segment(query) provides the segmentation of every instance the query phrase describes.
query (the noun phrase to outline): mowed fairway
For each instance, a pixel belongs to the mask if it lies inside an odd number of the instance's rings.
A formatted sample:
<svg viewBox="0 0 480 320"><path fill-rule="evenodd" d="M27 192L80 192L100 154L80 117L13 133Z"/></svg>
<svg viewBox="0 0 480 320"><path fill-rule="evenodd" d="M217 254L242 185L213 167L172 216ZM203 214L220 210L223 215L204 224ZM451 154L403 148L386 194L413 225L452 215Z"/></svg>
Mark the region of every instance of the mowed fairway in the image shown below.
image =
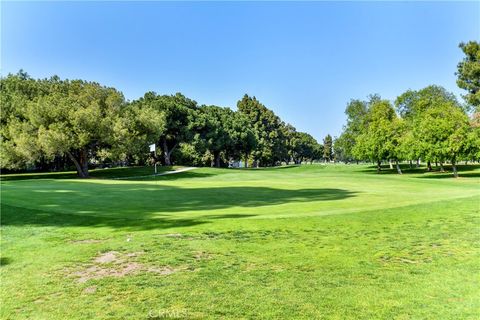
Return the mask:
<svg viewBox="0 0 480 320"><path fill-rule="evenodd" d="M40 179L3 179L1 183L2 224L1 255L1 319L151 319L155 318L222 319L478 319L480 312L480 168L464 167L459 179L450 178L449 174L415 172L400 176L387 173L375 174L369 166L345 165L304 165L306 166L255 170L201 169L155 178L120 180L103 178L71 179L66 176L45 175ZM121 171L105 170L103 177L124 176Z"/></svg>

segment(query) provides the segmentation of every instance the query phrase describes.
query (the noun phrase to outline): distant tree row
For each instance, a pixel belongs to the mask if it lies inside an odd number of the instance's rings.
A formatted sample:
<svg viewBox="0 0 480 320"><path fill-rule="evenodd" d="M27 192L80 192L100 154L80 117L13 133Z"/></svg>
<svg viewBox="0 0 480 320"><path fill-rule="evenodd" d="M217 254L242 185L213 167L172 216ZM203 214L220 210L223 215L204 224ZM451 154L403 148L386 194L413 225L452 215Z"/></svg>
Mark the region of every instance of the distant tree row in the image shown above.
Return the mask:
<svg viewBox="0 0 480 320"><path fill-rule="evenodd" d="M380 172L382 160L396 163L397 170L401 174L399 161L426 161L428 170L432 170L431 163L438 162L442 171L444 162L451 162L454 176L458 176L456 166L459 160L480 160L480 46L478 42L460 43L461 48L465 54L465 58L458 64L457 85L468 92L464 97L466 104L459 103L453 94L438 86L432 85L420 90L409 90L397 97L393 104L377 95L371 95L367 101L357 100L351 100L345 111L347 122L341 135L334 142L337 159L344 161L352 161L365 160L376 162Z"/></svg>
<svg viewBox="0 0 480 320"><path fill-rule="evenodd" d="M230 162L242 160L246 165L261 166L271 166L283 163L311 161L322 158L323 148L310 134L296 131L294 127L284 122L255 98L245 95L237 104L237 111L216 106L200 106L194 101L178 93L174 95L160 95L149 91L141 98L132 102L126 101L122 93L113 88L105 87L97 83L78 80L62 80L56 76L46 79L34 79L22 71L15 75L8 75L0 80L0 97L2 104L0 139L0 168L18 170L29 168L62 170L74 165L80 177L87 177L89 166L122 161L131 164L143 164L157 160L168 166L175 163L196 165L227 166ZM149 152L149 144L157 144L156 156Z"/></svg>

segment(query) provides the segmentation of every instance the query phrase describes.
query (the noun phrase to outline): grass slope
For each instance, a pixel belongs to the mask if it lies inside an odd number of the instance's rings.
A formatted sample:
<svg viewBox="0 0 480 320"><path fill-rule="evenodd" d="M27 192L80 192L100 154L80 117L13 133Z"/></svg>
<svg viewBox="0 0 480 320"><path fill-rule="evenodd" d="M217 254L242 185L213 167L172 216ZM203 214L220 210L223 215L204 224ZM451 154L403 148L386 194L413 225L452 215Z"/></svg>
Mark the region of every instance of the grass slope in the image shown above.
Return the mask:
<svg viewBox="0 0 480 320"><path fill-rule="evenodd" d="M50 174L23 181L24 176L3 177L1 182L2 226L1 319L116 319L120 318L257 319L386 319L476 319L479 314L480 267L479 240L480 196L478 168L464 167L460 179L451 179L440 173L424 174L422 169L402 176L391 174L376 174L367 166L311 166L253 170L201 169L162 177L132 180L108 180L116 176L114 171L106 170L102 179L55 179Z"/></svg>

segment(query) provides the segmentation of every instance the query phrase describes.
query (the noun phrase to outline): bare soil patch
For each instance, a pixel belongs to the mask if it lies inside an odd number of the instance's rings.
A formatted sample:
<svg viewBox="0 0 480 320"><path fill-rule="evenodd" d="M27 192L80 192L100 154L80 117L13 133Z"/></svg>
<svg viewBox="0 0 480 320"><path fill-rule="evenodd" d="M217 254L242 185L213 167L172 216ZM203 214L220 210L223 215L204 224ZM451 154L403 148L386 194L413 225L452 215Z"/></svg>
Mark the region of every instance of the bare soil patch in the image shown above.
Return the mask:
<svg viewBox="0 0 480 320"><path fill-rule="evenodd" d="M120 262L121 260L119 257L119 256L118 252L114 251L110 251L105 253L104 253L99 256L95 258L94 262L99 263L105 263Z"/></svg>
<svg viewBox="0 0 480 320"><path fill-rule="evenodd" d="M166 234L165 237L174 238L179 238L183 237L183 235L179 233L173 233L169 234Z"/></svg>
<svg viewBox="0 0 480 320"><path fill-rule="evenodd" d="M97 288L96 286L92 286L85 288L83 291L84 293L91 294L96 292Z"/></svg>
<svg viewBox="0 0 480 320"><path fill-rule="evenodd" d="M129 275L136 274L140 272L150 272L162 275L169 275L181 270L185 270L188 268L175 268L168 266L148 266L135 261L135 258L145 253L143 252L122 253L115 251L109 251L100 254L94 258L91 264L70 274L77 278L78 283L85 283L90 280L108 277L115 277L119 278ZM87 292L94 290L89 287L83 292L90 293L94 292Z"/></svg>
<svg viewBox="0 0 480 320"><path fill-rule="evenodd" d="M103 240L91 239L85 239L81 240L75 240L71 241L71 243L78 244L84 244L101 243L102 241Z"/></svg>

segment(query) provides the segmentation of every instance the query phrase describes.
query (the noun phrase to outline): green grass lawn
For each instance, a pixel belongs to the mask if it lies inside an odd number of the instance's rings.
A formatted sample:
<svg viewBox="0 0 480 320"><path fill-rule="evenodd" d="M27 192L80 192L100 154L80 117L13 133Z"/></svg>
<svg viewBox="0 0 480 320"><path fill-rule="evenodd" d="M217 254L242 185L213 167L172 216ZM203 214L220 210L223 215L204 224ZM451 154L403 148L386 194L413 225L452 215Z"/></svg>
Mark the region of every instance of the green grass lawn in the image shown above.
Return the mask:
<svg viewBox="0 0 480 320"><path fill-rule="evenodd" d="M73 174L11 175L1 177L1 319L302 319L479 319L480 312L480 167L462 166L459 180L450 178L450 174L426 173L420 168L402 176L385 172L377 175L372 167L361 165L307 165L299 167L239 170L203 168L173 175L125 180L109 179L151 172L151 168L109 169L92 173L92 179L72 179Z"/></svg>

